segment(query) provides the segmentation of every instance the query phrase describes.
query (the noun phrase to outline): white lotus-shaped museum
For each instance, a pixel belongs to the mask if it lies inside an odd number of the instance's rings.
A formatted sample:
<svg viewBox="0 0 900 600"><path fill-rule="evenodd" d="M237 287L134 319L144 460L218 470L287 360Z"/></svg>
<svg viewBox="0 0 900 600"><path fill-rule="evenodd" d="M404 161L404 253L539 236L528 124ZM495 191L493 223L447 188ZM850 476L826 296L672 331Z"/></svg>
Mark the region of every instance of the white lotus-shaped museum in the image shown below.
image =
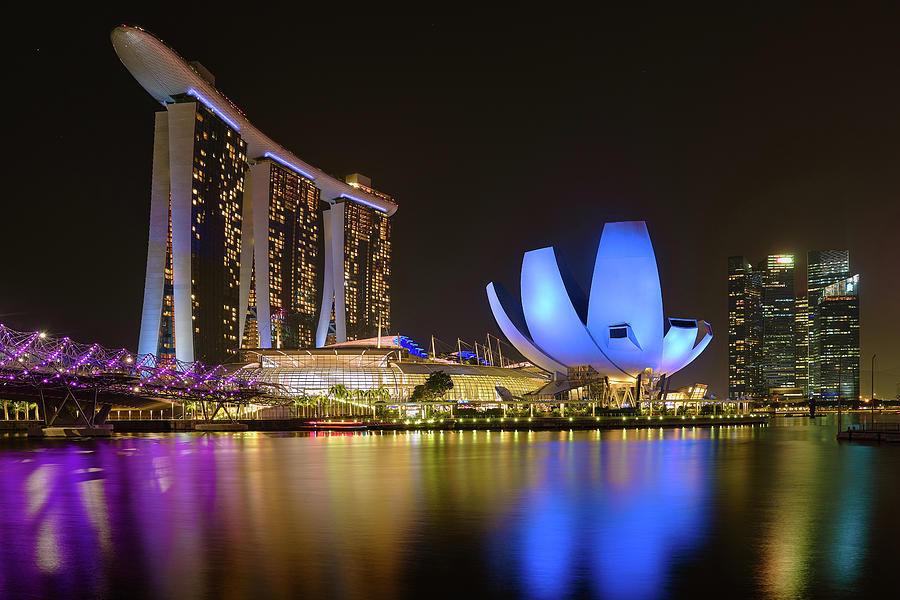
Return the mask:
<svg viewBox="0 0 900 600"><path fill-rule="evenodd" d="M591 366L600 374L617 381L632 380L649 368L652 376L671 375L692 362L709 344L713 334L709 324L703 320L701 330L696 319L664 318L661 289L654 250L644 221L605 223L596 257L589 299L585 299L583 293L560 266L553 246L525 252L521 272L521 305L497 283L489 283L486 288L491 308L498 325L509 340L527 360L552 373L566 374L569 366Z"/></svg>

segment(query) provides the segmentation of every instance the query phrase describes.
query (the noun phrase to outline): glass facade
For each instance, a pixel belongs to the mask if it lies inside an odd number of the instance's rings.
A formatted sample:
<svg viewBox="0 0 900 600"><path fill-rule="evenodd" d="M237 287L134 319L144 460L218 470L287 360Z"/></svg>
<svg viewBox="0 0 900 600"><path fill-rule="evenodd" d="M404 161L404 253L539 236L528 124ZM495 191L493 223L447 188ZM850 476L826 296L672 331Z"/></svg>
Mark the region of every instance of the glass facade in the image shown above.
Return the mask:
<svg viewBox="0 0 900 600"><path fill-rule="evenodd" d="M238 319L240 262L244 172L247 161L246 144L234 130L205 106L197 102L194 141L192 203L191 287L191 297L195 359L208 363L225 362L236 359L239 345Z"/></svg>
<svg viewBox="0 0 900 600"><path fill-rule="evenodd" d="M257 304L255 264L255 257L251 268L250 287L248 297L248 309L245 322L241 346L241 348L254 348L259 347L259 332L258 327Z"/></svg>
<svg viewBox="0 0 900 600"><path fill-rule="evenodd" d="M759 268L764 269L762 280L761 309L762 334L761 357L761 372L762 384L765 389L795 387L795 306L794 283L794 256L790 254L769 255Z"/></svg>
<svg viewBox="0 0 900 600"><path fill-rule="evenodd" d="M810 325L807 338L808 360L810 367L810 395L816 397L818 393L819 382L813 383L813 378L818 376L822 369L815 367L820 361L819 351L820 344L817 338L819 329L816 325L815 314L825 288L830 285L850 277L849 250L817 250L808 252L807 271L808 288L807 299L810 315Z"/></svg>
<svg viewBox="0 0 900 600"><path fill-rule="evenodd" d="M313 346L318 312L318 303L322 293L324 259L322 210L319 190L312 181L268 159L262 159L269 164L267 231L267 251L269 275L269 291L268 296L272 348L305 348ZM254 318L248 318L245 330L249 347L259 347L257 313L256 307L259 300L254 266L252 293L249 309Z"/></svg>
<svg viewBox="0 0 900 600"><path fill-rule="evenodd" d="M807 299L806 297L797 297L795 301L795 386L802 389L804 397L808 397L809 390L808 381L808 369L809 313Z"/></svg>
<svg viewBox="0 0 900 600"><path fill-rule="evenodd" d="M742 255L728 258L728 354L729 398L736 399L759 396L760 305L760 294L759 277L750 264Z"/></svg>
<svg viewBox="0 0 900 600"><path fill-rule="evenodd" d="M344 208L344 285L347 340L364 339L378 335L379 322L383 331L389 331L391 323L391 222L387 215L369 207L353 202L346 202Z"/></svg>
<svg viewBox="0 0 900 600"><path fill-rule="evenodd" d="M807 257L807 285L809 306L813 307L817 304L819 297L826 286L851 277L848 250L817 250L808 252Z"/></svg>
<svg viewBox="0 0 900 600"><path fill-rule="evenodd" d="M248 376L263 382L280 384L289 396L312 396L327 395L332 386L342 385L351 391L377 390L383 385L387 390L391 401L407 401L417 385L423 384L431 373L441 370L449 375L454 385L445 397L448 402L501 402L496 386L504 387L517 397L543 387L549 380L544 374L516 369L439 363L415 359L400 349L328 349L299 352L248 352L247 358L253 362L243 368L248 372Z"/></svg>
<svg viewBox="0 0 900 600"><path fill-rule="evenodd" d="M729 257L729 397L735 399L744 396L763 398L774 388L799 389L797 395L806 398L837 398L838 387L844 400L858 396L859 321L857 285L859 276L849 277L849 252L843 249L808 252L808 293L806 297L794 297L794 256L789 254L770 255L753 270L743 257Z"/></svg>
<svg viewBox="0 0 900 600"><path fill-rule="evenodd" d="M859 276L855 276L824 287L813 315L812 328L816 333L810 347L815 349L816 360L810 364L811 390L813 397L828 400L842 399L856 401L859 397L859 298L858 294Z"/></svg>
<svg viewBox="0 0 900 600"><path fill-rule="evenodd" d="M190 272L191 312L194 358L209 363L223 362L236 359L239 344L238 331L239 278L242 224L243 182L246 159L246 144L234 130L206 107L189 99L195 104L194 139L192 159L191 212L191 249ZM174 278L172 244L172 209L170 196L162 306L156 355L165 360L175 359L175 336Z"/></svg>
<svg viewBox="0 0 900 600"><path fill-rule="evenodd" d="M163 294L157 355L160 360L168 362L175 360L174 305L174 285L172 255L172 221L171 200L170 196L168 210L168 222L164 277Z"/></svg>

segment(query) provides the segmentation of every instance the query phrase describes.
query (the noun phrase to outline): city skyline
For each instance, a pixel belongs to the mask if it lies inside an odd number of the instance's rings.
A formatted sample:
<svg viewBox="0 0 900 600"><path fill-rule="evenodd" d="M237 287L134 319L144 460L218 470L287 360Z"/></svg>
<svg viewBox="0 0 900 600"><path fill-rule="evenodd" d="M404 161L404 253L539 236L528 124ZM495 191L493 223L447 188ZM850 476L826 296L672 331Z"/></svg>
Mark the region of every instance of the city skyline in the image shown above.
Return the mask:
<svg viewBox="0 0 900 600"><path fill-rule="evenodd" d="M877 74L891 62L878 51L888 34L873 20L847 33L857 53L849 58L834 50L815 56L829 33L843 31L841 15L829 13L810 23L788 18L778 27L756 21L728 34L744 40L767 30L774 44L760 56L740 51L723 35L703 39L722 45L721 58L707 56L702 46L684 48L670 61L656 55L666 36L647 52L603 62L603 83L586 83L590 103L577 94L553 100L544 92L510 105L498 103L523 87L516 55L503 55L484 31L473 34L474 47L489 50L483 64L462 57L473 72L463 76L451 65L453 27L445 22L424 28L396 27L407 35L374 50L351 94L324 94L322 85L306 86L302 95L271 92L281 67L249 62L210 27L208 34L157 16L134 17L190 58L200 60L258 124L314 163L336 173L364 172L404 202L395 236L394 330L422 340L432 333L445 338L481 339L486 329L496 333L482 289L492 278L514 282L521 253L541 245L558 244L581 282L589 280L589 265L580 264L575 251L589 244L599 222L644 218L658 248L667 313L697 312L723 333L727 324L721 263L732 254L794 253L802 269L805 248L849 248L865 286L861 309L862 395L868 395L868 357L878 352L878 394L894 395L898 378L897 325L891 310L899 291L889 233L897 211L896 151L897 117L888 110L900 90ZM15 195L34 202L14 205L8 223L25 222L43 209L42 235L79 265L92 264L89 276L101 289L51 262L52 250L10 266L9 281L16 287L0 307L4 322L136 347L135 307L140 304L148 216L153 103L118 64L104 35L122 19L110 16L83 30L50 24L20 51L20 76L34 93L29 102L15 105L27 126L13 123ZM676 382L705 381L717 395L724 393L727 355L722 335ZM42 171L32 157L62 153L68 160L53 167L60 180L81 184L59 196L29 189ZM113 100L100 112L54 97L53 89L76 82ZM334 48L315 57L327 61L326 82L341 83L357 51ZM842 89L839 101L791 87L799 71L819 90ZM32 235L8 226L1 232L13 247L32 247ZM541 209L557 204L556 197L584 197L573 212ZM399 47L413 35L424 44L426 57L413 57ZM453 158L464 152L469 163L489 167L490 176L472 173ZM717 122L742 114L749 122L716 134ZM658 84L658 99L649 104L640 92L648 79ZM76 56L97 66L95 73L75 75ZM453 210L464 190L477 213ZM563 68L561 85L571 86L580 80ZM795 31L806 31L808 49L793 41ZM87 220L74 206L92 206L95 218ZM464 91L448 92L449 83L462 77ZM500 38L520 42L519 33L507 28ZM680 64L694 66L675 84ZM271 52L288 49L273 35ZM79 49L70 59L62 50L67 43ZM290 116L284 134L273 124ZM57 286L81 292L62 298ZM813 96L819 111L806 111ZM115 285L100 283L115 272ZM653 24L638 32L649 39ZM698 102L711 91L713 104ZM744 78L728 75L729 64ZM468 109L447 111L457 102ZM512 70L491 69L502 62Z"/></svg>
<svg viewBox="0 0 900 600"><path fill-rule="evenodd" d="M729 397L761 399L775 397L796 401L809 399L828 400L838 397L855 401L860 398L860 324L859 275L851 276L850 252L846 250L829 249L808 251L806 273L797 277L795 254L770 254L754 267L745 256L728 257L728 355ZM798 282L806 288L806 294L795 295L794 291Z"/></svg>

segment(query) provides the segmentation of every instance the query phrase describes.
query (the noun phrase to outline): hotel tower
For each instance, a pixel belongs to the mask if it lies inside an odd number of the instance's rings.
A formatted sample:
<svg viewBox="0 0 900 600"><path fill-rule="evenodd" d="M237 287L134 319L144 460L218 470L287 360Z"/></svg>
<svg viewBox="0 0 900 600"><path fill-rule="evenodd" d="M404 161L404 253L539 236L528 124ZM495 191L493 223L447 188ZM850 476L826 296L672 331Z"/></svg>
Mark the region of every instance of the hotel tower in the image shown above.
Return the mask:
<svg viewBox="0 0 900 600"><path fill-rule="evenodd" d="M391 264L391 217L398 208L392 198L372 188L370 179L355 173L342 182L305 162L258 130L215 86L214 77L199 63L188 63L162 41L140 28L119 26L110 35L120 60L134 77L163 107L155 116L148 257L138 352L186 361L223 362L236 359L240 347L301 348L368 337L390 327Z"/></svg>

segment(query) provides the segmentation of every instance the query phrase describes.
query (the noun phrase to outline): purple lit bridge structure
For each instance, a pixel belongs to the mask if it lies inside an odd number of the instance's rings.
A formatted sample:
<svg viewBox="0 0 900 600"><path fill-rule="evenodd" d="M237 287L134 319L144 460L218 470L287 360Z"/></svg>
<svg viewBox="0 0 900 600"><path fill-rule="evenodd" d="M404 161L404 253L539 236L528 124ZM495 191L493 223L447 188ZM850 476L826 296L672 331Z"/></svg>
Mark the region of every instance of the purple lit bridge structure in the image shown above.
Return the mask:
<svg viewBox="0 0 900 600"><path fill-rule="evenodd" d="M286 400L278 394L278 386L241 377L239 367L207 366L199 362L186 363L175 359L163 360L152 354L136 354L124 349L109 349L96 344L78 343L67 337L55 338L40 332L20 332L0 324L0 398L39 402L42 420L48 428L58 424L75 424L91 428L105 425L112 406L140 409L159 403L198 403L206 420L214 420L220 411L224 411L225 417L234 421L228 407L248 402L282 404Z"/></svg>

